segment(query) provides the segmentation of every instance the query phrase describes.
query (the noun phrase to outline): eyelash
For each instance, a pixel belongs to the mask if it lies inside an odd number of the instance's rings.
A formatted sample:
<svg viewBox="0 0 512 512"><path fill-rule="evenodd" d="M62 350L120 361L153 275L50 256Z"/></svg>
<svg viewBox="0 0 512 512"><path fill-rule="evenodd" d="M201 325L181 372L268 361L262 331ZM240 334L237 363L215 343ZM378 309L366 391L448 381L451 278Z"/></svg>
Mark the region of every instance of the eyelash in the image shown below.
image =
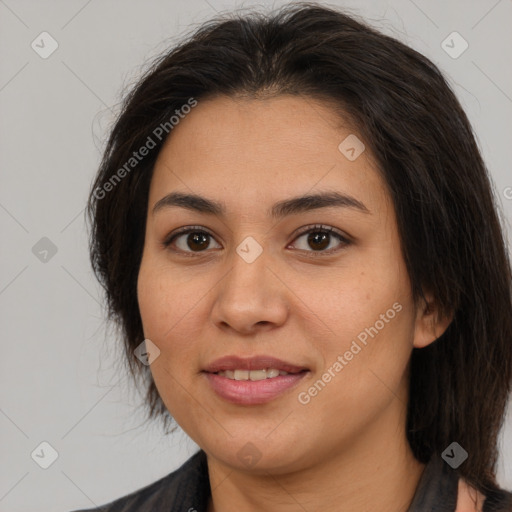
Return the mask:
<svg viewBox="0 0 512 512"><path fill-rule="evenodd" d="M302 235L310 233L324 233L335 236L342 243L340 247L333 249L318 251L312 251L302 250L308 253L312 253L312 257L319 257L333 254L343 249L352 242L343 234L331 226L319 225L318 224L313 226L306 226L299 231L294 239L294 241ZM162 244L164 248L169 249L171 245L175 240L179 236L191 233L197 233L204 234L213 238L213 235L200 226L191 226L182 228L166 237ZM189 251L177 250L171 249L175 252L183 254L187 256L194 257L208 250L198 251Z"/></svg>

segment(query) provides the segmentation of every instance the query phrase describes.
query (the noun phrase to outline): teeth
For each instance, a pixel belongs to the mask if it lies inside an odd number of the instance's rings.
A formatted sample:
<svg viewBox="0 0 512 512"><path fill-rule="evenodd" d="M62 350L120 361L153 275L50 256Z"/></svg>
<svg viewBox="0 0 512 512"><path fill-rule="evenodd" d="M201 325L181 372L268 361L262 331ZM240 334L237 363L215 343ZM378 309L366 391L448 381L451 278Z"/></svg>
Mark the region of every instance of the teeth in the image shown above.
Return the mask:
<svg viewBox="0 0 512 512"><path fill-rule="evenodd" d="M275 369L269 368L271 369L251 370L252 371L239 369L222 371L218 372L218 375L234 380L246 380L257 381L276 377L282 375L288 375L288 372L282 371Z"/></svg>
<svg viewBox="0 0 512 512"><path fill-rule="evenodd" d="M246 370L234 370L234 379L237 380L248 380L251 372L250 372Z"/></svg>
<svg viewBox="0 0 512 512"><path fill-rule="evenodd" d="M264 380L267 378L266 370L258 370L254 371L246 372L249 373L249 378L251 381L255 381ZM236 379L236 375L235 373L235 377Z"/></svg>

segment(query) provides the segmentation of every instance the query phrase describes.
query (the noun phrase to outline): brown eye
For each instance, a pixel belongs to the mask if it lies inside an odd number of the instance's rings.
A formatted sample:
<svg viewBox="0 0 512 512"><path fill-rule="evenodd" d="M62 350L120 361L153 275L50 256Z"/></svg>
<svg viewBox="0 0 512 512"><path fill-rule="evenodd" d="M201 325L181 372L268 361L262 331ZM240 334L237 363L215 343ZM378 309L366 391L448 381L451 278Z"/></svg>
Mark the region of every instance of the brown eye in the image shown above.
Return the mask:
<svg viewBox="0 0 512 512"><path fill-rule="evenodd" d="M164 241L163 245L166 247L173 245L177 246L178 251L185 252L202 252L209 248L210 242L213 238L211 234L203 230L195 228L186 228L172 235Z"/></svg>
<svg viewBox="0 0 512 512"><path fill-rule="evenodd" d="M207 248L209 244L209 240L208 239L209 235L202 232L192 232L188 234L186 240L187 246L192 250L203 250Z"/></svg>
<svg viewBox="0 0 512 512"><path fill-rule="evenodd" d="M331 227L315 226L306 228L295 240L298 240L307 235L305 241L299 249L309 252L325 253L330 254L339 250L350 244L351 241ZM331 244L334 238L338 240L338 245L332 249L326 250Z"/></svg>
<svg viewBox="0 0 512 512"><path fill-rule="evenodd" d="M349 239L332 227L318 225L311 227L306 227L294 240L299 240L307 235L302 245L299 250L311 253L315 256L324 254L328 255L338 251L351 243ZM215 240L213 236L208 232L198 227L188 227L171 234L163 243L164 248L169 248L175 252L189 254L205 252L210 246L211 242ZM332 242L338 240L338 246L330 247ZM216 248L222 248L218 243Z"/></svg>
<svg viewBox="0 0 512 512"><path fill-rule="evenodd" d="M323 232L314 232L308 234L307 243L315 250L324 250L329 244L331 236L330 234Z"/></svg>

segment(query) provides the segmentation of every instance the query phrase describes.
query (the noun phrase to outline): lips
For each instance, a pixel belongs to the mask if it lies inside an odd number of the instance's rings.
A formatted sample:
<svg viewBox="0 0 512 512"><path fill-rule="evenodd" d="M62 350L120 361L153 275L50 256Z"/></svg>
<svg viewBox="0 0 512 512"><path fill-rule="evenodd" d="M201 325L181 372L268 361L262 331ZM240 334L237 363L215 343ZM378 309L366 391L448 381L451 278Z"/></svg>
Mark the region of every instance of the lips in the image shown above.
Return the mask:
<svg viewBox="0 0 512 512"><path fill-rule="evenodd" d="M212 362L204 369L203 373L210 388L217 396L228 402L239 405L252 406L265 404L275 399L296 387L299 383L309 372L308 368L269 356L257 356L246 358L235 356L226 356Z"/></svg>
<svg viewBox="0 0 512 512"><path fill-rule="evenodd" d="M226 356L216 360L206 366L203 371L210 373L216 373L224 371L247 370L245 371L268 369L276 369L291 374L295 374L309 369L308 368L284 361L271 356L261 355L263 356L255 356L247 358L243 358L236 356Z"/></svg>

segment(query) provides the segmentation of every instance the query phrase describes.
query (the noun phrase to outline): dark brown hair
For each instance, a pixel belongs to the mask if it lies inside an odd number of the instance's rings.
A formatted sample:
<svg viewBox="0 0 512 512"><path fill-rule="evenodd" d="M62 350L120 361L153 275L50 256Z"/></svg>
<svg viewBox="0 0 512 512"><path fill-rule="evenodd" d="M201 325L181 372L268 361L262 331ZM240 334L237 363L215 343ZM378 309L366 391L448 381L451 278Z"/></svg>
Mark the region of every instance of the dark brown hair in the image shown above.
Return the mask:
<svg viewBox="0 0 512 512"><path fill-rule="evenodd" d="M511 385L512 323L511 270L489 176L465 113L440 71L431 61L404 44L331 7L306 3L289 5L269 15L258 13L223 15L206 23L166 54L158 58L126 99L111 134L89 199L88 212L92 227L90 244L92 265L106 292L109 314L122 331L129 369L134 377L142 377L147 388L148 418L170 418L150 376L148 367L138 363L132 352L144 339L137 299L137 278L143 249L149 185L154 164L165 138L154 135L184 105L221 95L252 98L289 94L326 100L352 121L373 155L389 189L396 213L399 233L415 301L425 300L426 290L433 295L442 315L454 315L446 332L430 346L412 351L407 435L415 457L424 463L456 441L470 454L458 471L470 484L485 493L496 486L497 442ZM127 166L135 151L148 144L149 136L155 144L145 157Z"/></svg>

